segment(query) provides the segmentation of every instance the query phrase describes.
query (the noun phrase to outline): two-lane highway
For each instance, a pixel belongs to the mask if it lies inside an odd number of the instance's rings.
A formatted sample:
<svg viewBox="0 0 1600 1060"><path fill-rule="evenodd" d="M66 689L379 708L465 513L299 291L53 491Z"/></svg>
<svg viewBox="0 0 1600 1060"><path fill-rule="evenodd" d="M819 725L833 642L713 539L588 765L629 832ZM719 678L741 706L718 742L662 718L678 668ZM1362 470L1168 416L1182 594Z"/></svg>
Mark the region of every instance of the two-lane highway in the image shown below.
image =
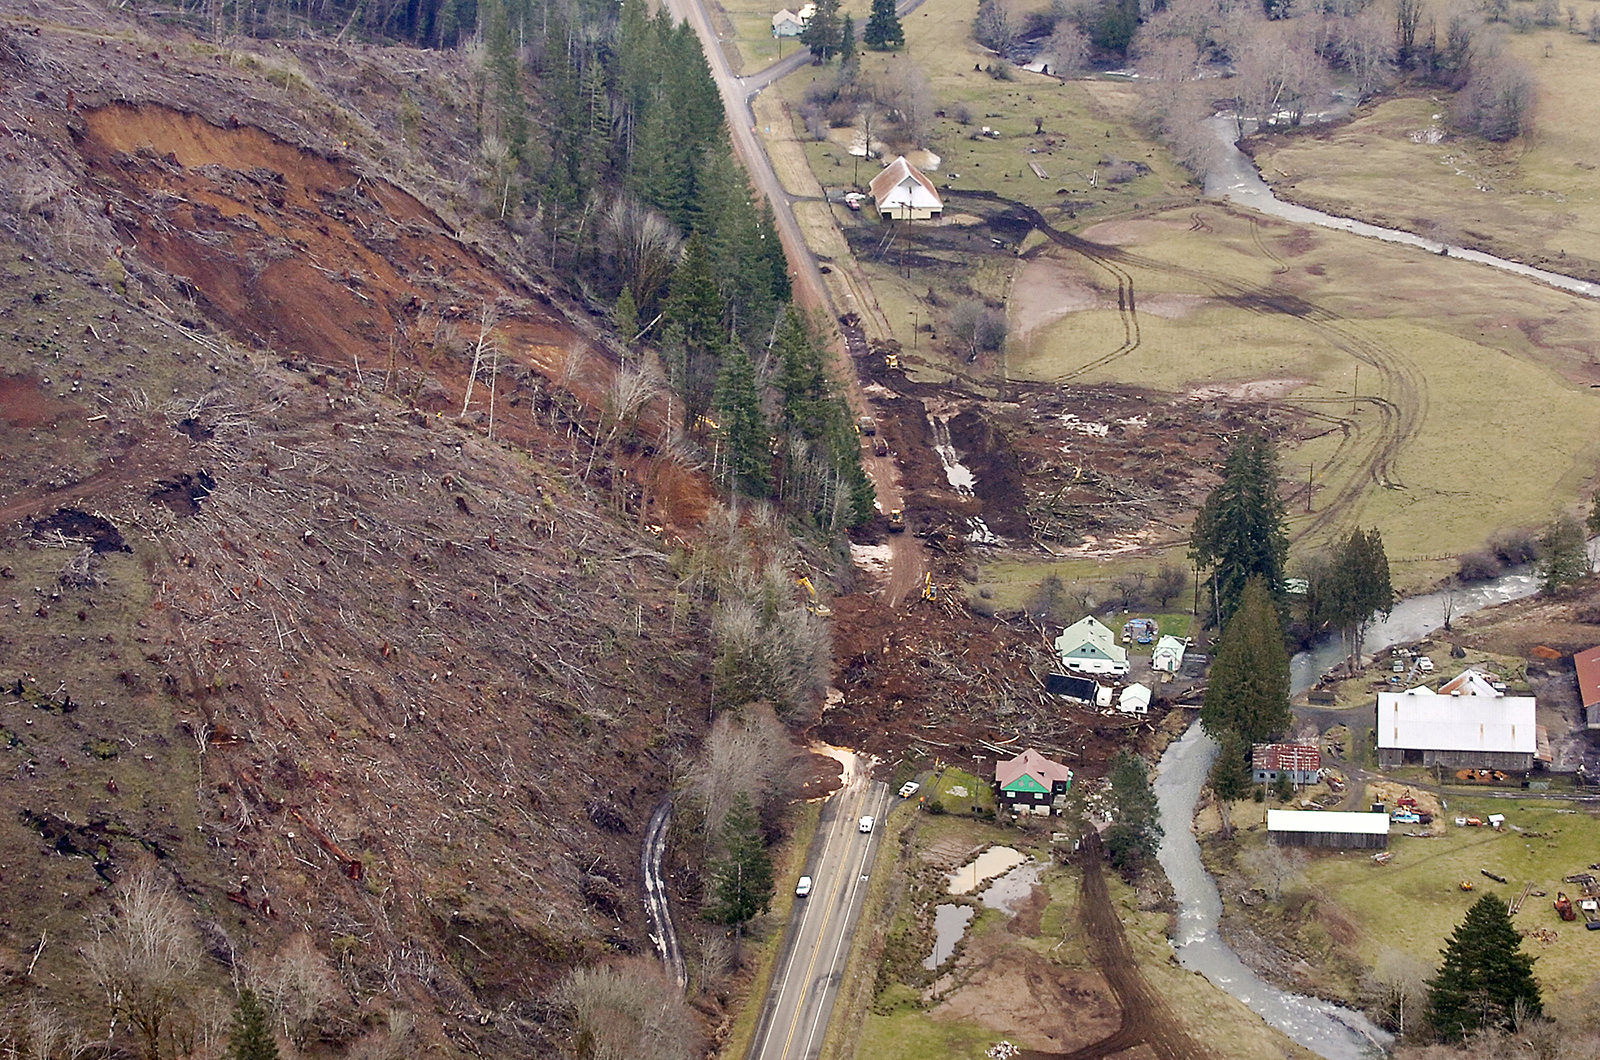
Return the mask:
<svg viewBox="0 0 1600 1060"><path fill-rule="evenodd" d="M818 1055L843 975L887 815L893 803L888 787L857 773L825 805L810 863L801 871L814 879L811 895L795 898L791 923L748 1060L809 1060ZM858 822L864 816L874 817L872 832L861 833Z"/></svg>

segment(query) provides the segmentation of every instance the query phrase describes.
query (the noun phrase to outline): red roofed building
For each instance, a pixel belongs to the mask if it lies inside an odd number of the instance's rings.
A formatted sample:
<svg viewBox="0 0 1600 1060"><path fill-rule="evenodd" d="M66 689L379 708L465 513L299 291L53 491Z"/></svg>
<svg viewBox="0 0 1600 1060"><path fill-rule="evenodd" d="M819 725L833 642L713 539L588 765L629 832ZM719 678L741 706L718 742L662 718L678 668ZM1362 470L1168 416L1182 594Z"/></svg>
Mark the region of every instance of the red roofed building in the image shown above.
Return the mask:
<svg viewBox="0 0 1600 1060"><path fill-rule="evenodd" d="M1030 748L1011 760L996 763L995 782L1000 802L1014 810L1032 809L1036 812L1048 812L1056 796L1066 794L1070 789L1074 774L1070 768L1052 761Z"/></svg>
<svg viewBox="0 0 1600 1060"><path fill-rule="evenodd" d="M1271 783L1276 781L1280 775L1287 775L1290 782L1296 786L1303 786L1317 783L1320 779L1320 753L1317 745L1293 743L1253 744L1252 755L1253 778L1258 783Z"/></svg>
<svg viewBox="0 0 1600 1060"><path fill-rule="evenodd" d="M1578 681L1581 702L1584 708L1586 727L1591 730L1600 729L1600 645L1576 654L1573 659Z"/></svg>

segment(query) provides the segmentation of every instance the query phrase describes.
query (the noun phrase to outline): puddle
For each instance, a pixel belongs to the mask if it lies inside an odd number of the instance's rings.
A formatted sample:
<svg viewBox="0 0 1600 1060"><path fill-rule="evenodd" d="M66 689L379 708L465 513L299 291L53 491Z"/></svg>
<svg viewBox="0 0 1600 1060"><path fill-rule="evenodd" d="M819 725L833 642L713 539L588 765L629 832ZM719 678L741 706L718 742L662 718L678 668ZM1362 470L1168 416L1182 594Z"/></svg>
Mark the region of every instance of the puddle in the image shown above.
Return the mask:
<svg viewBox="0 0 1600 1060"><path fill-rule="evenodd" d="M960 940L975 914L975 910L968 906L941 903L935 910L935 943L931 955L922 962L925 969L934 970L953 954L955 946Z"/></svg>
<svg viewBox="0 0 1600 1060"><path fill-rule="evenodd" d="M966 894L972 892L983 882L1004 873L1028 861L1027 857L1011 847L998 846L988 848L972 862L949 873L948 894Z"/></svg>
<svg viewBox="0 0 1600 1060"><path fill-rule="evenodd" d="M1030 897L1034 888L1038 884L1044 866L1034 861L1016 867L997 878L979 897L985 907L999 910L1010 916L1015 916L1024 902Z"/></svg>

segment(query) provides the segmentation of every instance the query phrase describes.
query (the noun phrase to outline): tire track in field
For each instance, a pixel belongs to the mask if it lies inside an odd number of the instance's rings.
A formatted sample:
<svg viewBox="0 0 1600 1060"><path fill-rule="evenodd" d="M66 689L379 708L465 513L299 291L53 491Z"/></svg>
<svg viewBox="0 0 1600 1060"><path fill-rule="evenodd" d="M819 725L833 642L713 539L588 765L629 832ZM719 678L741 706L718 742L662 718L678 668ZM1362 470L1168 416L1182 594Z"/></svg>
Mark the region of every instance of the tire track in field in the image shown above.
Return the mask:
<svg viewBox="0 0 1600 1060"><path fill-rule="evenodd" d="M1428 390L1422 370L1402 353L1360 332L1347 318L1315 302L1271 286L1220 277L1201 269L1174 264L1092 241L1055 229L1034 207L982 191L950 191L950 197L967 197L1006 206L1023 216L1055 245L1073 252L1116 276L1132 290L1131 267L1189 279L1203 285L1220 301L1261 316L1294 317L1331 345L1377 373L1380 380L1372 393L1354 396L1353 403L1377 413L1378 425L1365 448L1356 440L1367 434L1353 418L1348 421L1353 438L1342 444L1323 468L1328 479L1343 477L1345 483L1325 499L1321 511L1295 528L1293 541L1315 534L1337 535L1354 527L1353 504L1365 491L1369 482L1382 488L1405 489L1397 463L1402 448L1418 433L1428 408ZM1062 383L1121 359L1138 348L1138 341L1126 341L1118 348L1056 379ZM1282 266L1283 260L1266 247L1257 223L1252 219L1252 238L1265 256ZM1342 403L1342 398L1299 398L1296 406Z"/></svg>

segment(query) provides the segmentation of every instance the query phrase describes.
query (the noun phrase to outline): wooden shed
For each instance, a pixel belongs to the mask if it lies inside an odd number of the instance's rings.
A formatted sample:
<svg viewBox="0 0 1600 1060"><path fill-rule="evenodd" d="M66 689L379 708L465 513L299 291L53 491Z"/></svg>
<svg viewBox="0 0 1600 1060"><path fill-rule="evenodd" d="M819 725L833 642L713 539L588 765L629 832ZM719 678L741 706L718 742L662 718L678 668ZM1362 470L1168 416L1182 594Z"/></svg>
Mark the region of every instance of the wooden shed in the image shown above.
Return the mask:
<svg viewBox="0 0 1600 1060"><path fill-rule="evenodd" d="M1280 846L1315 847L1337 849L1382 849L1388 846L1389 819L1387 814L1379 812L1314 811L1272 809L1267 811L1267 822L1270 841Z"/></svg>

